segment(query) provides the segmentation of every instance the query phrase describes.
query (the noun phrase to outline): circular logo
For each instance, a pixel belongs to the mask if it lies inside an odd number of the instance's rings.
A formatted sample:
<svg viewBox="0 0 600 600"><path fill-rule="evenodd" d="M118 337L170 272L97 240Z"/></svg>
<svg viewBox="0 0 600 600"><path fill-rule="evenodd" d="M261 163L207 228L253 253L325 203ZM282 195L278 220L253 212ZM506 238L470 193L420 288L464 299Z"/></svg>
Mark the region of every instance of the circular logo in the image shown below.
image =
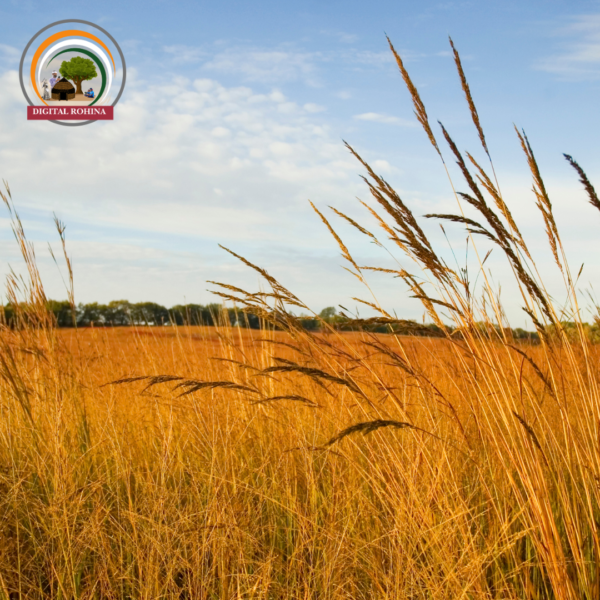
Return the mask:
<svg viewBox="0 0 600 600"><path fill-rule="evenodd" d="M77 106L115 106L121 97L126 83L126 65L123 53L113 36L103 28L89 21L74 19L67 19L52 23L38 31L29 41L22 54L19 70L19 81L23 93L30 106L52 106L65 101ZM115 96L113 92L113 84L117 76L117 65L115 61L115 54L120 61L121 71L121 84ZM91 120L64 122L57 119L50 122L65 126L81 126L96 122ZM46 37L38 38L50 29L70 24L69 28L62 28ZM26 67L27 54L33 46L34 51L32 56ZM93 32L81 29L80 25L88 26ZM31 86L32 98L28 93L27 86Z"/></svg>

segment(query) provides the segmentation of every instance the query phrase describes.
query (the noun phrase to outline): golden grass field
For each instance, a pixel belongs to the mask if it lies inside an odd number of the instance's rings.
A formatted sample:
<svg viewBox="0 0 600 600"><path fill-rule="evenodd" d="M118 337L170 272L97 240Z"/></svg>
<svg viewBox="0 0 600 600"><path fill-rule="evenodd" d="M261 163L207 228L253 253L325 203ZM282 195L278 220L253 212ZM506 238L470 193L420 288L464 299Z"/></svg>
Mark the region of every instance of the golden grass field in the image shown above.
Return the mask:
<svg viewBox="0 0 600 600"><path fill-rule="evenodd" d="M483 255L480 260L481 286L475 290L466 271L452 269L439 257L415 217L396 192L353 151L366 169L372 204L364 204L382 228L377 236L346 215L335 212L374 243L395 249L414 272L358 265L323 213L318 213L338 243L349 270L364 284L367 270L385 271L403 280L442 334L441 338L420 337L424 328L387 313L373 298L365 301L377 316L344 321L356 331L346 334L322 319L319 334L305 330L294 312L310 309L262 268L237 257L261 275L265 290L255 294L235 287L235 282L213 284L223 299L262 318L263 329L254 331L233 327L155 327L58 329L48 306L33 252L8 193L4 195L29 276L10 275L7 289L14 320L0 327L0 597L54 599L339 599L592 600L600 597L600 351L581 319L581 298L564 252L552 205L525 133L517 132L533 179L533 191L548 238L548 250L564 283L566 301L558 308L542 283L527 245L499 189L490 157L490 175L468 153L464 159L446 130L441 130L470 191L456 194L460 214L434 216L467 227L471 241L484 238L506 256L539 344L514 340L496 290L485 275ZM443 157L423 104L401 60L392 48L419 120L435 150ZM485 155L489 152L458 55L454 52L461 83ZM595 208L600 209L600 200L579 164L567 156ZM61 222L57 221L70 279L68 295L74 307L73 277ZM389 326L389 334L368 333L376 326Z"/></svg>
<svg viewBox="0 0 600 600"><path fill-rule="evenodd" d="M596 556L597 438L578 372L560 367L550 389L520 352L546 368L571 362L583 371L598 364L598 349L546 356L541 346L507 348L495 342L480 343L474 354L467 343L439 339L366 334L299 335L227 328L141 328L128 328L3 332L0 474L1 508L0 584L6 597L107 598L405 598L516 598L555 597L585 597L578 586L589 585L591 599L597 590ZM181 376L183 381L230 382L249 389L206 388L182 396L181 379L148 387L147 380L106 386L111 381L142 374ZM367 434L358 431L328 446L327 442L354 423L397 422ZM270 366L292 364L315 368L331 377L297 371L260 373Z"/></svg>

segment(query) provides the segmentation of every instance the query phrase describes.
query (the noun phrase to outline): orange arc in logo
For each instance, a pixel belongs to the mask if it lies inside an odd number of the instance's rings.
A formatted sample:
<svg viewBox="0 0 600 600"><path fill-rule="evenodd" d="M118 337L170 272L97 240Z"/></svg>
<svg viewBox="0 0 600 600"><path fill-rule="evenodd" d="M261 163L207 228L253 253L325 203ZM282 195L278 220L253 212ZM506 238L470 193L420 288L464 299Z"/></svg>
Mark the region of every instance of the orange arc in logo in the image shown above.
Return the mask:
<svg viewBox="0 0 600 600"><path fill-rule="evenodd" d="M64 30L66 31L59 32L49 37L39 46L32 59L30 76L33 88L39 99L45 104L48 105L42 98L38 90L35 78L35 73L38 61L41 55L48 46L54 42L64 37L75 36L80 36L85 37L97 42L106 50L110 57L113 64L113 68L116 70L114 58L105 43L97 37L85 31L75 30Z"/></svg>

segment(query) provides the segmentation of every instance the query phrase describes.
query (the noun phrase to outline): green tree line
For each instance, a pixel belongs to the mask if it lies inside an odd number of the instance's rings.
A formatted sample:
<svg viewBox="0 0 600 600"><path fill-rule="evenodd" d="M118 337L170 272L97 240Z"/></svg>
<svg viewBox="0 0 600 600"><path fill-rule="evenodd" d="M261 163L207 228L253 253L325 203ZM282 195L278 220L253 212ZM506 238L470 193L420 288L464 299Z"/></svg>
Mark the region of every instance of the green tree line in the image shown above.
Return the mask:
<svg viewBox="0 0 600 600"><path fill-rule="evenodd" d="M204 305L192 303L176 305L169 308L154 302L146 302L132 303L126 300L115 300L105 304L95 302L78 304L74 310L68 301L48 300L47 307L52 314L58 327L102 327L107 326L112 327L138 325L148 326L197 325L213 326L218 325L238 326L243 328L258 329L265 326L256 315L245 313L237 308L226 308L217 303ZM297 318L304 328L311 331L325 330L324 322L341 331L366 330L376 333L409 333L417 335L441 338L444 334L440 328L433 324L417 326L416 322L406 321L415 324L415 331L408 331L402 327L388 324L358 325L343 314L339 314L334 307L325 307L317 317L302 314ZM539 335L519 328L504 332L516 340L539 341ZM3 321L10 326L15 325L15 309L10 303L3 306ZM585 325L585 335L593 342L600 341L600 328L596 325ZM572 338L576 333L574 327L570 327L571 323L565 323L565 329ZM498 328L482 324L477 324L482 329L500 333ZM557 334L552 328L547 328L550 337ZM462 334L459 330L453 330L457 338Z"/></svg>
<svg viewBox="0 0 600 600"><path fill-rule="evenodd" d="M58 327L89 326L125 326L138 325L155 326L178 325L206 325L227 324L256 329L261 328L257 316L245 314L236 309L225 309L219 304L202 305L193 303L177 305L169 308L154 302L146 302L132 303L126 300L115 300L105 304L95 302L78 304L74 311L68 301L49 300L48 309L54 314ZM5 309L5 317L9 325L14 312L9 304Z"/></svg>
<svg viewBox="0 0 600 600"><path fill-rule="evenodd" d="M142 325L146 326L193 325L203 325L207 326L222 325L238 326L244 328L259 329L264 326L256 315L245 313L237 308L226 308L217 303L204 305L191 303L175 305L169 308L154 302L145 302L133 303L126 300L115 300L105 304L95 302L78 304L74 310L68 301L48 300L47 307L52 314L58 327L121 326ZM360 328L353 326L347 317L338 313L334 307L327 307L319 313L318 317L303 314L298 317L300 323L306 330L317 331L323 329L324 322L340 330L355 330ZM15 307L9 303L3 306L4 320L9 326L15 325L16 315ZM386 325L367 327L372 332L389 332L395 328ZM441 335L441 330L433 325L429 327L431 335ZM23 315L28 311L19 311ZM429 332L424 330L425 336Z"/></svg>

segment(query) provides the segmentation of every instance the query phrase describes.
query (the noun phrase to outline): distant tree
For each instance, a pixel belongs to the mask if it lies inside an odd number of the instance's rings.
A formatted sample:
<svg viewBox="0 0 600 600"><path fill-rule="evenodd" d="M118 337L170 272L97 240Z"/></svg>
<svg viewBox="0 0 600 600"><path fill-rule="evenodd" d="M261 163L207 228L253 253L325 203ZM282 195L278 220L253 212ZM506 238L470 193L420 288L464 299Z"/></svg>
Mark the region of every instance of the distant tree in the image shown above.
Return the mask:
<svg viewBox="0 0 600 600"><path fill-rule="evenodd" d="M5 324L11 327L15 327L15 310L13 304L8 303L2 307L1 321Z"/></svg>
<svg viewBox="0 0 600 600"><path fill-rule="evenodd" d="M105 323L106 306L95 302L93 303L79 304L77 309L78 317L77 321L80 326L100 325Z"/></svg>
<svg viewBox="0 0 600 600"><path fill-rule="evenodd" d="M244 313L242 319L243 325L241 326L247 327L251 329L261 329L261 322L258 316L250 313Z"/></svg>
<svg viewBox="0 0 600 600"><path fill-rule="evenodd" d="M205 306L197 304L187 304L185 305L175 305L169 310L170 320L173 321L178 325L213 325L212 317L209 310Z"/></svg>
<svg viewBox="0 0 600 600"><path fill-rule="evenodd" d="M165 307L159 304L151 302L142 302L132 305L131 314L132 321L137 324L156 325L161 325L169 321L169 312Z"/></svg>
<svg viewBox="0 0 600 600"><path fill-rule="evenodd" d="M337 312L335 308L335 307L330 306L323 309L319 314L320 317L324 320L328 322L332 322L333 321L335 317Z"/></svg>
<svg viewBox="0 0 600 600"><path fill-rule="evenodd" d="M62 301L48 300L47 305L48 310L53 313L58 327L71 327L74 325L73 318L73 312L70 303L66 300Z"/></svg>
<svg viewBox="0 0 600 600"><path fill-rule="evenodd" d="M310 331L317 331L320 327L320 322L315 318L305 314L301 314L299 317L300 323L305 330Z"/></svg>
<svg viewBox="0 0 600 600"><path fill-rule="evenodd" d="M92 60L76 56L68 61L63 61L59 70L62 77L73 82L76 85L76 94L83 94L82 87L82 82L84 81L93 79L98 76L94 63Z"/></svg>
<svg viewBox="0 0 600 600"><path fill-rule="evenodd" d="M103 315L105 323L116 326L130 325L132 321L132 313L133 305L126 300L116 300L109 302L106 306L105 314Z"/></svg>

